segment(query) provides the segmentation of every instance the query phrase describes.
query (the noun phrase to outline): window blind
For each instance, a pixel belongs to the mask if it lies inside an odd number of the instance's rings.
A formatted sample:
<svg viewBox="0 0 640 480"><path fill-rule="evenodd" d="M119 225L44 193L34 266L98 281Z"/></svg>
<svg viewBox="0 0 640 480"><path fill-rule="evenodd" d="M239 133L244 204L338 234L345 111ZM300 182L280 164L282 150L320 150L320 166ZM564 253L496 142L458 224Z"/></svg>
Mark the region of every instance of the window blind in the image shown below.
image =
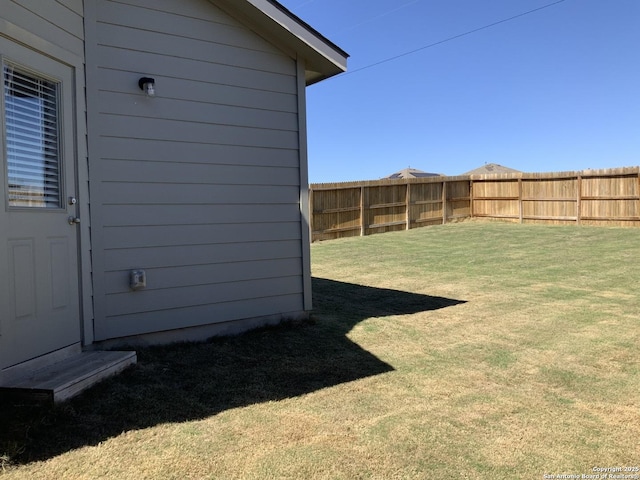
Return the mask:
<svg viewBox="0 0 640 480"><path fill-rule="evenodd" d="M21 207L59 208L61 206L59 121L58 102L59 91L57 83L41 78L10 64L5 64L3 68L4 86L4 105L6 149L7 180L10 206Z"/></svg>

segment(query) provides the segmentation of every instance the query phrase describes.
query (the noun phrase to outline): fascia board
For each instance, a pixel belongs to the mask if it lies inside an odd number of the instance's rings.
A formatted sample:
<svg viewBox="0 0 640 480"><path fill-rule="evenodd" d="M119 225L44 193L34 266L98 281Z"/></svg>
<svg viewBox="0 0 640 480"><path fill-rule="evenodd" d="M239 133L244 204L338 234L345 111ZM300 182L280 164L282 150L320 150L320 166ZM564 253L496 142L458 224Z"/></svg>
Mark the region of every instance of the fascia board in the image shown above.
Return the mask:
<svg viewBox="0 0 640 480"><path fill-rule="evenodd" d="M243 15L261 30L283 43L296 52L298 56L304 58L307 70L306 75L308 85L346 71L349 55L318 32L274 0L217 0L216 3L223 4L228 8Z"/></svg>

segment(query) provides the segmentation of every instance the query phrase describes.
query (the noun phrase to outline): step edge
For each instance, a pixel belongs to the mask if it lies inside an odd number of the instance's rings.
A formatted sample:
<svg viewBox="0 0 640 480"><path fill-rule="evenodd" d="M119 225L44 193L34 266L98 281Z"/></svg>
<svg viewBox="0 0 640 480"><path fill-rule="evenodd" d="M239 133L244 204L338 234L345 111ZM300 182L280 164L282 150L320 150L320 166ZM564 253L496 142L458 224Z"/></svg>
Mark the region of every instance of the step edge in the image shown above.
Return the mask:
<svg viewBox="0 0 640 480"><path fill-rule="evenodd" d="M79 357L84 355L90 357L98 357L102 354L120 353L121 356L111 359L104 363L95 366L75 379L70 380L66 383L73 383L77 380L94 375L107 368L111 365L132 360L133 364L137 363L137 356L135 351L130 351L114 352L110 351L106 352L94 351L96 352L83 352L75 356L67 358L61 362L57 362L40 369L32 371L28 374L1 385L4 388L24 389L33 390L51 390L55 389L54 380L48 380L37 382L34 381L34 376L40 374L50 368L58 367L63 364L67 363L71 363ZM31 381L32 386L28 386Z"/></svg>
<svg viewBox="0 0 640 480"><path fill-rule="evenodd" d="M135 359L116 363L109 368L97 373L106 373L102 376L97 374L91 377L88 377L73 383L68 384L65 389L58 389L52 392L53 403L60 403L76 396L84 391L105 380L120 373L129 367L135 365Z"/></svg>
<svg viewBox="0 0 640 480"><path fill-rule="evenodd" d="M54 392L62 390L70 387L85 380L96 376L103 372L122 364L126 364L124 368L137 363L137 357L133 351L133 355L130 355L125 358L120 359L116 361L110 361L104 365L97 366L88 372L79 376L72 380L52 389Z"/></svg>

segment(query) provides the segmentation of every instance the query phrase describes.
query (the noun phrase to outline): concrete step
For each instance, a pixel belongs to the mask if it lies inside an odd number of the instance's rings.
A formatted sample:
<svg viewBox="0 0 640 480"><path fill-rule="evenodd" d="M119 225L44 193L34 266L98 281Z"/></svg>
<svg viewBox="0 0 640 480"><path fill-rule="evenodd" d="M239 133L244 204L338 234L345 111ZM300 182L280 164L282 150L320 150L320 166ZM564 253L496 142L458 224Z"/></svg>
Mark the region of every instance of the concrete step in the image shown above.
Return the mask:
<svg viewBox="0 0 640 480"><path fill-rule="evenodd" d="M120 351L89 351L78 354L59 362L6 382L0 385L0 395L8 397L40 402L53 402L58 403L69 399L106 378L120 372L129 366L134 365L137 360L135 351L128 352Z"/></svg>

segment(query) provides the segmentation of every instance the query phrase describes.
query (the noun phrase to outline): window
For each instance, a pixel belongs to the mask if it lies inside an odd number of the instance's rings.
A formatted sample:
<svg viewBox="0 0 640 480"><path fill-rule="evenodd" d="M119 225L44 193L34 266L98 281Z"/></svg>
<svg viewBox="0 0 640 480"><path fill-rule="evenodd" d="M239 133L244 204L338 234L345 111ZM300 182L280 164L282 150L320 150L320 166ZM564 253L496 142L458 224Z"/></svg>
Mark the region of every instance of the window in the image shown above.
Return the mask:
<svg viewBox="0 0 640 480"><path fill-rule="evenodd" d="M61 208L61 182L59 114L59 83L38 76L16 65L5 63L3 67L5 143L6 174L8 190L8 205L13 207Z"/></svg>

